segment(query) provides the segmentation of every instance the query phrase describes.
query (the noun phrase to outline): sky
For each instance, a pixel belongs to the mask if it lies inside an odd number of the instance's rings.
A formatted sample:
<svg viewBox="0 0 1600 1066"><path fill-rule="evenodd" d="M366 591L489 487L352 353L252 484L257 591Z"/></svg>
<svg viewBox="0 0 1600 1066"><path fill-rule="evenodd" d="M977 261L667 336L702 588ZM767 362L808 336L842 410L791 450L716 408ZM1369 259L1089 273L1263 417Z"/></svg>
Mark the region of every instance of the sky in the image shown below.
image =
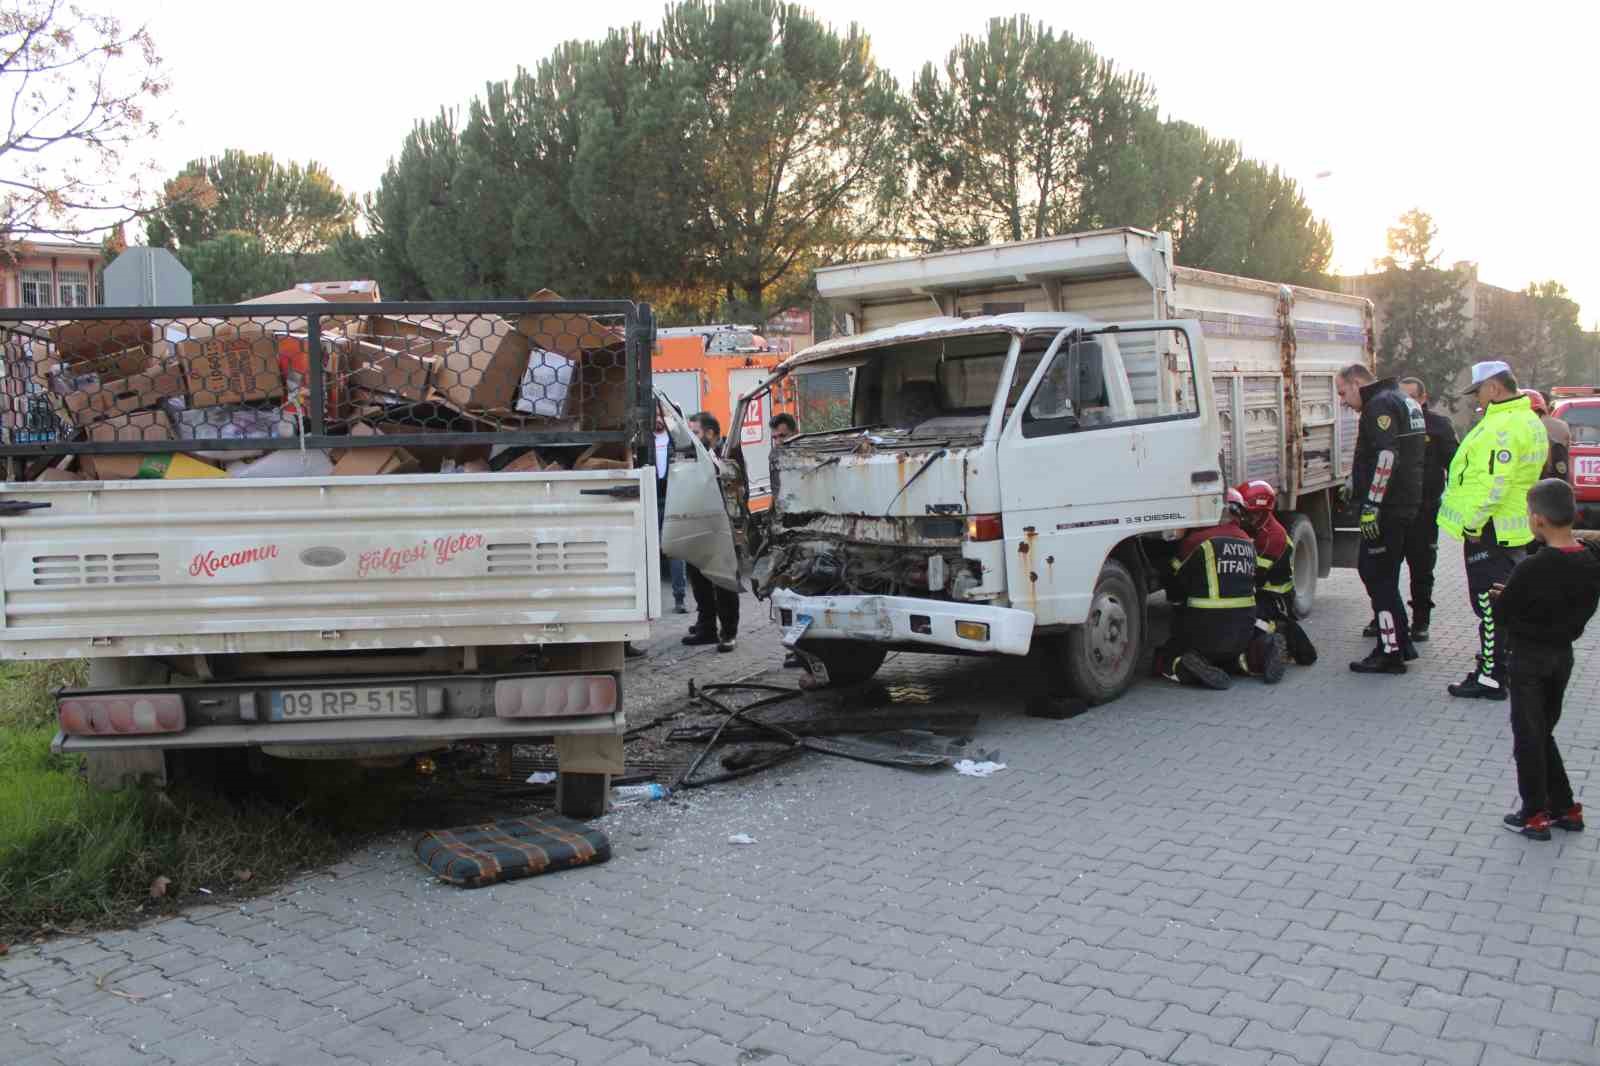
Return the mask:
<svg viewBox="0 0 1600 1066"><path fill-rule="evenodd" d="M1482 281L1514 289L1546 278L1562 281L1581 304L1586 329L1600 322L1600 260L1593 247L1600 222L1600 141L1594 130L1600 3L1559 1L1545 4L1352 0L1318 4L1233 0L1213 5L1147 0L1136 4L1015 2L988 7L951 0L814 0L808 6L836 26L856 20L871 37L878 61L905 85L926 60L942 61L962 33L978 33L988 17L1024 12L1093 44L1101 55L1150 78L1164 115L1196 123L1300 180L1312 209L1333 227L1337 272L1367 271L1384 252L1385 229L1414 205L1434 216L1444 262L1476 261ZM281 160L319 160L348 191L372 191L413 124L538 61L566 39L599 37L612 25L660 23L661 0L515 4L468 0L350 4L278 0L269 6L194 0L119 0L111 6L126 23L149 26L174 84L167 102L178 120L152 148L165 172L228 148L270 152Z"/></svg>

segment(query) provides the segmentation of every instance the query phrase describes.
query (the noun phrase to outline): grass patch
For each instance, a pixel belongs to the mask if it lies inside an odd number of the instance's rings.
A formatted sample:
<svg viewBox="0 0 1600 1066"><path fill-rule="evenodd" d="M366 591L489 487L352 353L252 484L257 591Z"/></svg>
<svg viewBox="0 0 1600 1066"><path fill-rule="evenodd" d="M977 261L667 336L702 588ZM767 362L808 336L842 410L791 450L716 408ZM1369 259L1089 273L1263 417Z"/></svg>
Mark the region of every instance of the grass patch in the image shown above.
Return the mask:
<svg viewBox="0 0 1600 1066"><path fill-rule="evenodd" d="M88 665L86 660L73 660L11 662L0 664L0 729L53 726L56 720L54 693L57 688L81 687L87 684Z"/></svg>

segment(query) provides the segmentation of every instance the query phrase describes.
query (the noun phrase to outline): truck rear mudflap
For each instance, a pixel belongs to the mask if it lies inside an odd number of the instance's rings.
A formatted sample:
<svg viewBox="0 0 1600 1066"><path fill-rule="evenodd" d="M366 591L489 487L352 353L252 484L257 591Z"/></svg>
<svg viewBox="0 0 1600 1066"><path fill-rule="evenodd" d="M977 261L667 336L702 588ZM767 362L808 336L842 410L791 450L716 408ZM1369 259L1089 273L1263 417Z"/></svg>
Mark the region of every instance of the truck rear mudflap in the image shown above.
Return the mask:
<svg viewBox="0 0 1600 1066"><path fill-rule="evenodd" d="M808 597L780 589L771 595L771 618L785 628L785 640L849 640L895 645L917 650L988 654L1027 655L1036 619L1030 611L939 600L886 596L832 596Z"/></svg>
<svg viewBox="0 0 1600 1066"><path fill-rule="evenodd" d="M6 486L7 498L48 503L51 507L0 519L0 651L8 658L250 653L625 640L643 636L659 607L659 564L650 542L656 520L651 471L630 469L512 474L234 480L96 482Z"/></svg>

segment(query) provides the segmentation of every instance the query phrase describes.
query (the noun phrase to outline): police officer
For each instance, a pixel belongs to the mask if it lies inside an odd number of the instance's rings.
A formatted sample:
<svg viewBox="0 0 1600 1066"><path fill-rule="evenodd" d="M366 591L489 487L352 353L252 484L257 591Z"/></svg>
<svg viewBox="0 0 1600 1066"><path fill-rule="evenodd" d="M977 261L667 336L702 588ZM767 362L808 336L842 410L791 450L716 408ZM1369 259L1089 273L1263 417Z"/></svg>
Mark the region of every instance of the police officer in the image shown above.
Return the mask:
<svg viewBox="0 0 1600 1066"><path fill-rule="evenodd" d="M1529 398L1533 410L1547 431L1548 451L1542 477L1567 480L1570 456L1571 431L1565 422L1550 414L1542 393L1532 389L1522 389L1521 392Z"/></svg>
<svg viewBox="0 0 1600 1066"><path fill-rule="evenodd" d="M1457 436L1450 418L1429 409L1426 388L1420 378L1408 377L1400 380L1400 388L1422 407L1426 426L1421 503L1419 511L1409 530L1404 554L1410 577L1411 601L1411 637L1414 642L1428 642L1433 604L1431 599L1437 556L1438 527L1437 517L1448 470L1458 446Z"/></svg>
<svg viewBox="0 0 1600 1066"><path fill-rule="evenodd" d="M1474 668L1462 682L1447 686L1452 697L1506 700L1505 663L1493 616L1493 588L1504 583L1532 539L1527 510L1527 493L1539 480L1548 452L1547 433L1527 396L1521 394L1508 363L1498 360L1475 363L1470 387L1461 394L1473 396L1485 413L1461 442L1449 469L1438 520L1440 529L1463 541L1469 597L1479 620L1479 647Z"/></svg>
<svg viewBox="0 0 1600 1066"><path fill-rule="evenodd" d="M1219 524L1191 531L1181 542L1167 581L1167 596L1174 609L1170 639L1155 653L1155 674L1179 684L1188 683L1220 690L1231 687L1231 673L1260 675L1270 684L1282 679L1284 668L1277 640L1266 638L1257 627L1255 588L1256 557L1251 538L1238 523L1245 506L1239 491L1229 488L1226 495L1225 512Z"/></svg>
<svg viewBox="0 0 1600 1066"><path fill-rule="evenodd" d="M1338 387L1343 403L1361 414L1349 492L1359 510L1362 539L1357 568L1367 589L1378 626L1379 643L1368 656L1349 665L1354 672L1378 674L1404 674L1406 660L1417 656L1409 634L1409 622L1399 591L1399 573L1409 529L1418 512L1421 499L1426 422L1420 405L1400 390L1394 378L1377 379L1365 365L1354 364L1339 372Z"/></svg>

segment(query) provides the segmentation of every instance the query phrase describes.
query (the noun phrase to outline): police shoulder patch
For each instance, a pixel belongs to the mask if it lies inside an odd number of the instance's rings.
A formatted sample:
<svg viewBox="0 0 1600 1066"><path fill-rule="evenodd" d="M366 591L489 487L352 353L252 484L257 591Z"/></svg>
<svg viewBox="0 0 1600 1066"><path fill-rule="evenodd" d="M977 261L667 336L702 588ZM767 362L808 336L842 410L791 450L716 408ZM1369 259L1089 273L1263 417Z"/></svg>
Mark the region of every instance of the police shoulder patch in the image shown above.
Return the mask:
<svg viewBox="0 0 1600 1066"><path fill-rule="evenodd" d="M1513 457L1510 450L1502 449L1496 454L1496 460L1501 463L1510 463Z"/></svg>
<svg viewBox="0 0 1600 1066"><path fill-rule="evenodd" d="M1564 476L1567 472L1568 466L1566 462L1562 461L1558 461L1556 465L1557 472Z"/></svg>
<svg viewBox="0 0 1600 1066"><path fill-rule="evenodd" d="M1379 415L1376 420L1378 427L1383 430L1387 430L1390 426L1392 420L1390 415Z"/></svg>

